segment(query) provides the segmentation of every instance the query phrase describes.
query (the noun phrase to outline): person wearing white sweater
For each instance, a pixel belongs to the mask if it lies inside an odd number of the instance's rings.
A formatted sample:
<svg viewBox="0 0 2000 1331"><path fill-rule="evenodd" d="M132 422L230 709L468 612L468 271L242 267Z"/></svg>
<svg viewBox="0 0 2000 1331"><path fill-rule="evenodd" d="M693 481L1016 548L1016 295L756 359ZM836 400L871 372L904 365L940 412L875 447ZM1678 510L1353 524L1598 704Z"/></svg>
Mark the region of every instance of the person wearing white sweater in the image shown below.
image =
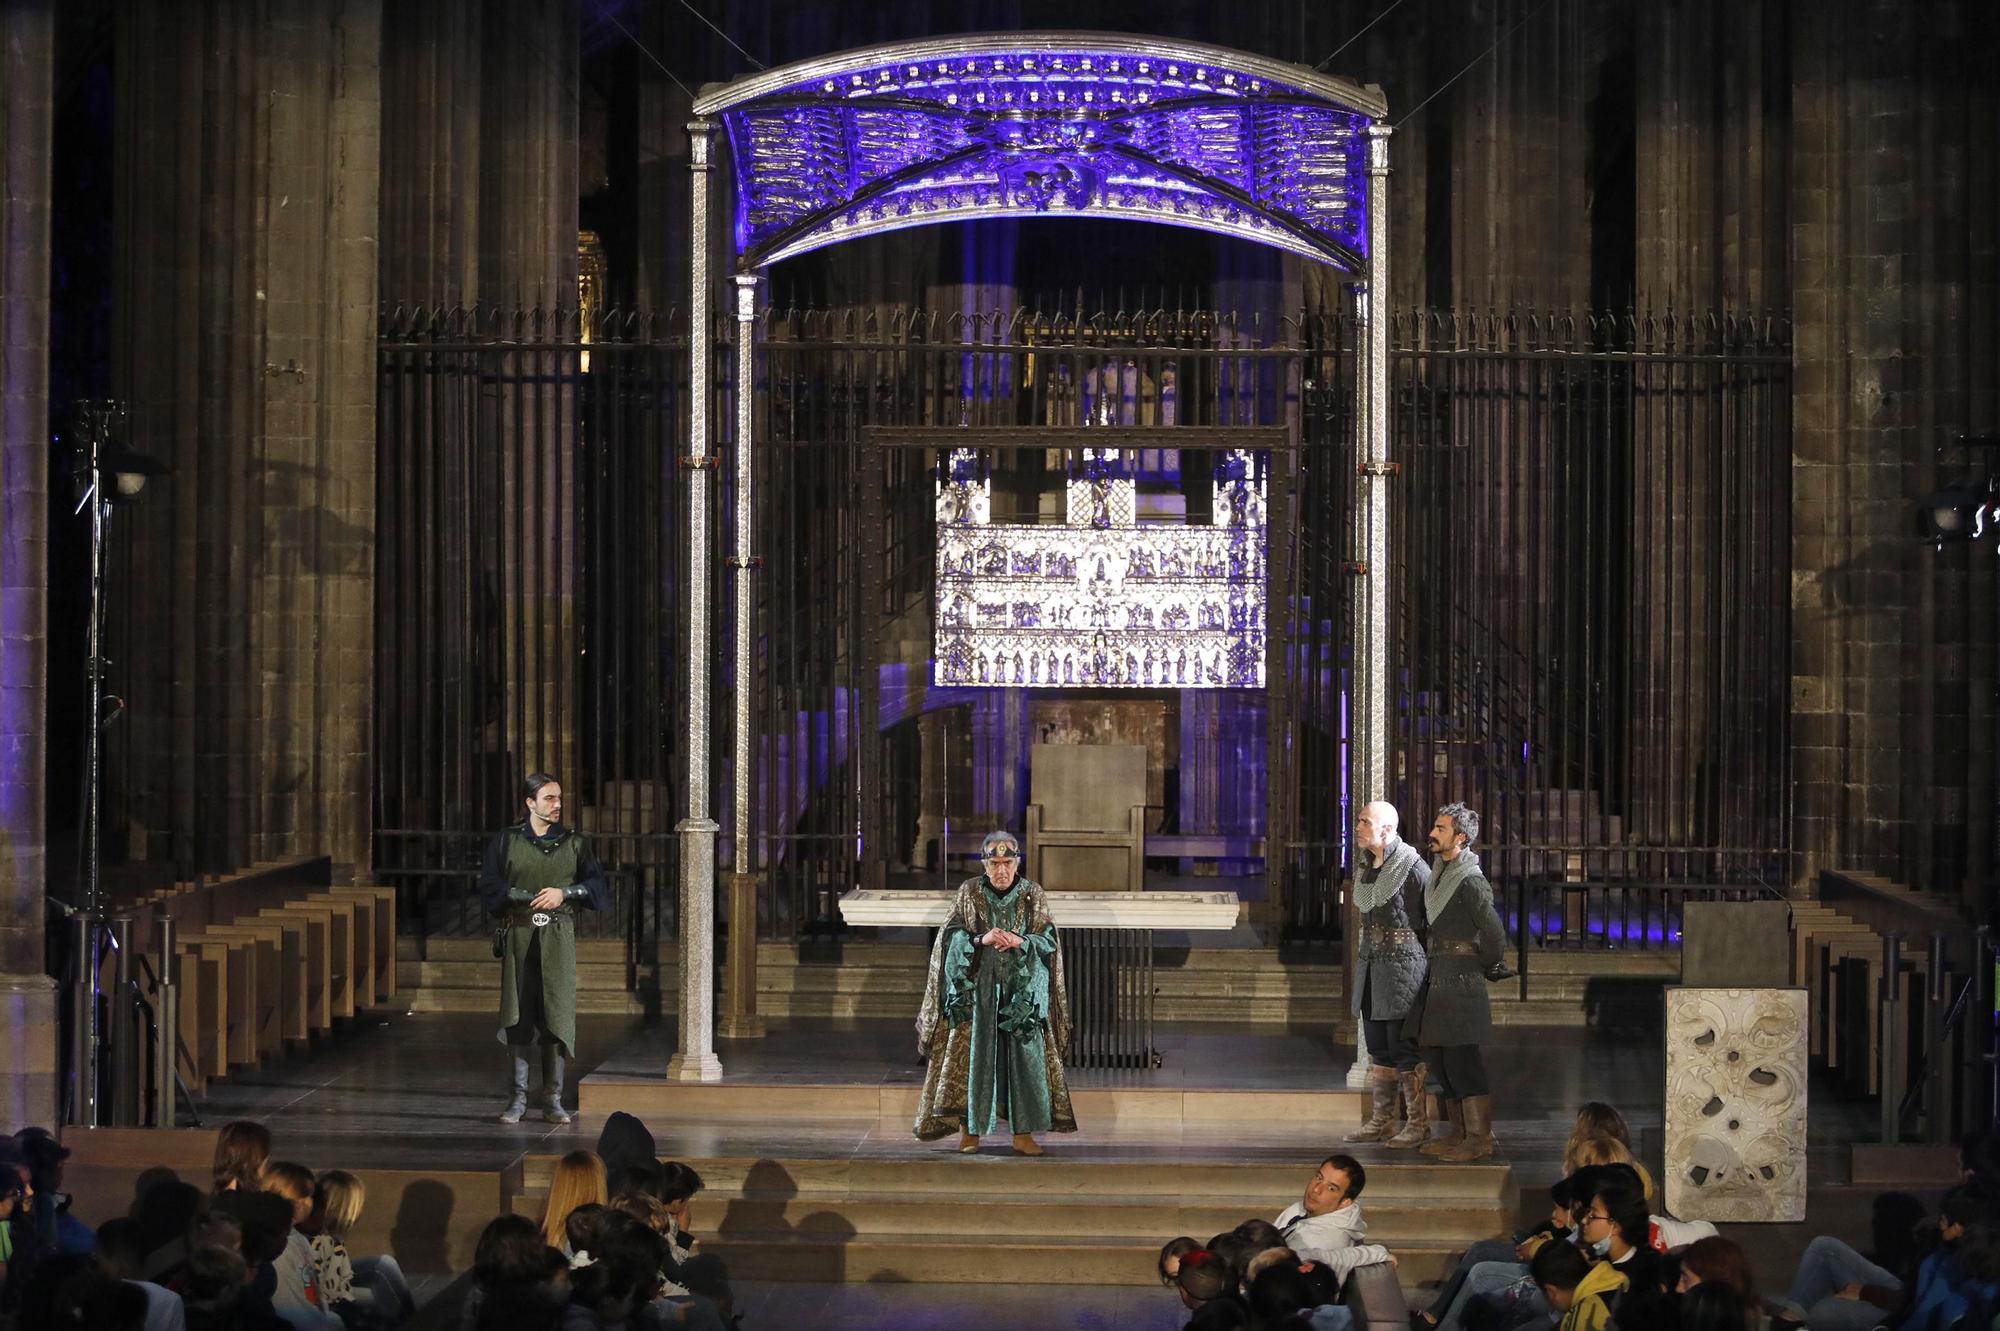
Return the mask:
<svg viewBox="0 0 2000 1331"><path fill-rule="evenodd" d="M1395 1259L1384 1246L1366 1243L1366 1224L1358 1201L1366 1182L1365 1168L1351 1156L1336 1153L1323 1160L1310 1178L1301 1201L1286 1207L1273 1222L1283 1232L1285 1244L1302 1260L1325 1264L1342 1282L1354 1268L1384 1262L1395 1265Z"/></svg>

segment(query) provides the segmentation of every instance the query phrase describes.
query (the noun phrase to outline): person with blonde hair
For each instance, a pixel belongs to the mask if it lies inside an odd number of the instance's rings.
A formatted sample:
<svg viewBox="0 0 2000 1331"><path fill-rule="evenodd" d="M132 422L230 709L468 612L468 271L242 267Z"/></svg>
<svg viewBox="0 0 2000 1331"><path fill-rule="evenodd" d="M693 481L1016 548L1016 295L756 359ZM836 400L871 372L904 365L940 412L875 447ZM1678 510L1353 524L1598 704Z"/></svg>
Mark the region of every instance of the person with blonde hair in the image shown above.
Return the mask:
<svg viewBox="0 0 2000 1331"><path fill-rule="evenodd" d="M544 1242L572 1257L566 1226L570 1213L585 1205L605 1206L608 1202L607 1175L603 1161L593 1152L578 1149L567 1154L558 1161L553 1174L541 1223Z"/></svg>
<svg viewBox="0 0 2000 1331"><path fill-rule="evenodd" d="M390 1254L352 1259L346 1243L365 1207L366 1191L363 1181L346 1170L331 1170L320 1172L313 1189L313 1211L305 1227L310 1236L311 1254L326 1304L349 1322L397 1322L415 1312L414 1296L396 1258Z"/></svg>
<svg viewBox="0 0 2000 1331"><path fill-rule="evenodd" d="M261 1187L260 1179L272 1150L272 1134L263 1124L239 1119L226 1124L219 1130L213 1157L213 1191L217 1193L233 1191L254 1191Z"/></svg>
<svg viewBox="0 0 2000 1331"><path fill-rule="evenodd" d="M271 1263L277 1279L271 1302L279 1315L297 1331L338 1331L343 1322L328 1307L329 1302L320 1286L310 1240L301 1229L313 1211L314 1175L302 1165L284 1161L267 1161L260 1175L261 1190L284 1199L291 1207L291 1225L286 1232L283 1250Z"/></svg>
<svg viewBox="0 0 2000 1331"><path fill-rule="evenodd" d="M1634 1158L1627 1142L1606 1134L1595 1134L1573 1143L1566 1151L1564 1160L1566 1176L1574 1174L1577 1170L1591 1166L1618 1164L1629 1165L1636 1173L1648 1202L1654 1199L1655 1185L1650 1173Z"/></svg>

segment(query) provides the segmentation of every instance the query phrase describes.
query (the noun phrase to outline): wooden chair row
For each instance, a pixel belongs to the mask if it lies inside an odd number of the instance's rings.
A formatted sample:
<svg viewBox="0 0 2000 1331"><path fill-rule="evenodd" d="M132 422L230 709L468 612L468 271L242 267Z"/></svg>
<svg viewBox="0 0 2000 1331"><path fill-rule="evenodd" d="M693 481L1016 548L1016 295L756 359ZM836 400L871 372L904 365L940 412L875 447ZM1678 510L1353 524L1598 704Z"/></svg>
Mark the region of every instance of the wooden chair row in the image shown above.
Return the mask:
<svg viewBox="0 0 2000 1331"><path fill-rule="evenodd" d="M268 881L246 891L240 882L176 886L133 903L147 938L153 936L150 917L165 913L177 922L173 978L178 992L180 1072L193 1094L234 1068L252 1066L333 1027L340 1020L396 1000L395 893L389 886L335 886L294 880Z"/></svg>

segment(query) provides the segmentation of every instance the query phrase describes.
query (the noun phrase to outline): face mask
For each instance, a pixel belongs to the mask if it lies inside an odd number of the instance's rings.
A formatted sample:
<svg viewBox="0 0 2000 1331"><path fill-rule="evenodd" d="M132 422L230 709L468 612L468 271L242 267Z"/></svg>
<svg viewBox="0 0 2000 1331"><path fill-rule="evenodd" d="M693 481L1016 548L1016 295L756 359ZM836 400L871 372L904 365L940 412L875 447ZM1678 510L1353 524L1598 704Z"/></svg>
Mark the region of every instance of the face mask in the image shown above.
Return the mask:
<svg viewBox="0 0 2000 1331"><path fill-rule="evenodd" d="M1591 1244L1589 1250L1592 1256L1598 1258L1608 1257L1610 1250L1610 1240L1608 1236Z"/></svg>

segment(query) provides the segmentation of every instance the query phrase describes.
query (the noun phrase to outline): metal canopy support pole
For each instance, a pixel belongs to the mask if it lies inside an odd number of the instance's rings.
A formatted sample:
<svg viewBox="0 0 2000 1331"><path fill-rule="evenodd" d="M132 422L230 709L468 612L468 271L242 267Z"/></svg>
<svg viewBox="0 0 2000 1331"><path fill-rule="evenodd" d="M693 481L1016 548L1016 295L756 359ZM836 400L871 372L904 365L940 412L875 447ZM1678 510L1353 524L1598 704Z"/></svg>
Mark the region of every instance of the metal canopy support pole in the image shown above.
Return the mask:
<svg viewBox="0 0 2000 1331"><path fill-rule="evenodd" d="M1367 193L1368 272L1358 294L1362 355L1358 387L1359 515L1356 558L1362 567L1353 649L1353 758L1351 764L1351 812L1357 813L1364 803L1386 798L1388 675L1388 352L1389 232L1387 211L1389 126L1377 122L1369 126L1369 183ZM1357 1089L1369 1083L1373 1064L1360 1033L1357 1015L1356 1054L1345 1084ZM1350 984L1359 984L1355 969L1357 918L1345 949Z"/></svg>
<svg viewBox="0 0 2000 1331"><path fill-rule="evenodd" d="M665 1074L673 1081L720 1081L723 1068L713 1048L714 899L718 825L710 815L710 643L711 623L708 509L709 472L715 464L709 450L711 328L708 213L714 124L706 120L690 121L691 227L689 434L686 457L688 502L687 618L686 815L677 825L681 853L679 1043Z"/></svg>
<svg viewBox="0 0 2000 1331"><path fill-rule="evenodd" d="M732 873L729 878L729 959L725 1009L719 1033L725 1040L762 1038L765 1025L756 1010L757 866L752 823L752 789L757 766L753 728L754 638L756 603L754 576L760 560L753 554L756 313L760 273L736 274L734 551L730 559L734 593Z"/></svg>
<svg viewBox="0 0 2000 1331"><path fill-rule="evenodd" d="M1363 668L1357 672L1357 721L1359 765L1353 778L1356 802L1385 799L1388 743L1388 608L1389 590L1388 499L1389 455L1388 322L1389 306L1388 143L1391 127L1378 123L1369 126L1368 265L1364 330L1366 383L1363 398L1364 463L1363 468L1365 563L1363 604L1356 658Z"/></svg>

